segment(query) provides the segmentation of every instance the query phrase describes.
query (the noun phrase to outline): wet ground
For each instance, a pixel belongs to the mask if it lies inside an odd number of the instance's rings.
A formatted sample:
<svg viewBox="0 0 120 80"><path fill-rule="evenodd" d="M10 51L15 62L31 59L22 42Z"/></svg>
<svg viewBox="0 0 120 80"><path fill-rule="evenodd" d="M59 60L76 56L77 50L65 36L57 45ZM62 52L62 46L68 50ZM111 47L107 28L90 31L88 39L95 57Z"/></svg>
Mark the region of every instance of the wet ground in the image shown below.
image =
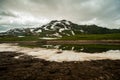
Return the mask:
<svg viewBox="0 0 120 80"><path fill-rule="evenodd" d="M68 62L64 62L58 63L60 62L54 62L46 61L41 59L33 58L32 56L24 55L20 56L18 59L14 57L20 55L24 53L8 52L0 52L0 80L120 80L120 60L104 60L86 61Z"/></svg>
<svg viewBox="0 0 120 80"><path fill-rule="evenodd" d="M24 56L25 55L34 56L36 58L43 59L47 61L54 61L58 62L69 61L67 62L72 61L85 61L98 60L109 59L113 60L117 60L119 59L120 61L120 50L110 50L105 52L101 52L97 53L99 52L91 53L81 52L77 52L70 50L53 49L42 48L38 47L39 48L35 47L31 48L27 47L21 47L16 44L0 44L0 52L9 51L9 52L11 51L13 52L24 53ZM15 56L16 59L19 59L19 57L23 56L23 54ZM82 48L83 50L85 49L83 48Z"/></svg>

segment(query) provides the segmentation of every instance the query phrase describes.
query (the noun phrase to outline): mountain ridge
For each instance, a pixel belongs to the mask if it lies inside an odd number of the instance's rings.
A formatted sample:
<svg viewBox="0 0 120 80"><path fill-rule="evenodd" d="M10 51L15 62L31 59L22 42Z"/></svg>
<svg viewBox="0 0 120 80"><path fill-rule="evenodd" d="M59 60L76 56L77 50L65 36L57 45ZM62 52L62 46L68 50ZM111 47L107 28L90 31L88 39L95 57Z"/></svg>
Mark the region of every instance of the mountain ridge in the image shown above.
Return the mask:
<svg viewBox="0 0 120 80"><path fill-rule="evenodd" d="M80 34L101 34L116 33L120 33L120 29L110 29L102 27L95 25L79 25L67 20L54 20L50 22L49 23L39 27L35 28L19 28L11 29L3 33L0 33L0 35L4 35L19 36L25 36L36 35L42 37L59 37L68 36L72 36Z"/></svg>

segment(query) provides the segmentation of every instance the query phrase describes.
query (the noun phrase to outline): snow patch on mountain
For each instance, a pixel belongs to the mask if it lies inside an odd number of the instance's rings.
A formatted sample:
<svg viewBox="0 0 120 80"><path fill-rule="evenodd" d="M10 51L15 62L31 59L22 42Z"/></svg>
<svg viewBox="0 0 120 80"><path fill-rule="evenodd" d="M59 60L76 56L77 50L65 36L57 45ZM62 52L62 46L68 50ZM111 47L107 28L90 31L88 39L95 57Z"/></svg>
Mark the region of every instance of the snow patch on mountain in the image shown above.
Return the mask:
<svg viewBox="0 0 120 80"><path fill-rule="evenodd" d="M46 30L50 30L47 28L47 24L44 28Z"/></svg>
<svg viewBox="0 0 120 80"><path fill-rule="evenodd" d="M34 32L40 33L38 32L42 32L42 30L40 29Z"/></svg>
<svg viewBox="0 0 120 80"><path fill-rule="evenodd" d="M81 30L79 31L83 33L84 31L85 30Z"/></svg>
<svg viewBox="0 0 120 80"><path fill-rule="evenodd" d="M65 21L65 24L70 25L70 22L69 21Z"/></svg>
<svg viewBox="0 0 120 80"><path fill-rule="evenodd" d="M34 28L31 28L30 31L33 32L34 30Z"/></svg>
<svg viewBox="0 0 120 80"><path fill-rule="evenodd" d="M51 27L51 29L54 29L57 24L61 24L62 23L58 21L58 22L53 23Z"/></svg>
<svg viewBox="0 0 120 80"><path fill-rule="evenodd" d="M59 37L63 37L58 33L53 34L54 36Z"/></svg>
<svg viewBox="0 0 120 80"><path fill-rule="evenodd" d="M60 29L59 30L60 33L66 29L62 28Z"/></svg>
<svg viewBox="0 0 120 80"><path fill-rule="evenodd" d="M75 35L74 31L71 31L72 35Z"/></svg>

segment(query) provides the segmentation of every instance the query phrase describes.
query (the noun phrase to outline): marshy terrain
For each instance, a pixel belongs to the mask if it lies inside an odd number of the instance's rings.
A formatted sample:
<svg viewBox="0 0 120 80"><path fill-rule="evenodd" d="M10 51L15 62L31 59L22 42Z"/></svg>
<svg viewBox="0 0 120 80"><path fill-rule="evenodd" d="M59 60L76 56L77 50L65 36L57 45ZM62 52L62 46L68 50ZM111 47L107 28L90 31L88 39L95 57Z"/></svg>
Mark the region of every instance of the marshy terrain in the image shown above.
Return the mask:
<svg viewBox="0 0 120 80"><path fill-rule="evenodd" d="M3 43L5 44L0 44L0 80L119 80L120 78L120 50L118 45L114 46L106 45L81 45L40 45L28 45L13 44ZM60 53L57 52L60 51Z"/></svg>
<svg viewBox="0 0 120 80"><path fill-rule="evenodd" d="M22 56L18 59L14 58L14 57L22 54L23 53L7 52L0 52L0 80L119 80L120 78L120 60L104 60L86 61L81 61L83 62L77 61L67 62L65 61L61 63L57 62L53 62L42 60L43 59L34 58L31 56L26 55Z"/></svg>

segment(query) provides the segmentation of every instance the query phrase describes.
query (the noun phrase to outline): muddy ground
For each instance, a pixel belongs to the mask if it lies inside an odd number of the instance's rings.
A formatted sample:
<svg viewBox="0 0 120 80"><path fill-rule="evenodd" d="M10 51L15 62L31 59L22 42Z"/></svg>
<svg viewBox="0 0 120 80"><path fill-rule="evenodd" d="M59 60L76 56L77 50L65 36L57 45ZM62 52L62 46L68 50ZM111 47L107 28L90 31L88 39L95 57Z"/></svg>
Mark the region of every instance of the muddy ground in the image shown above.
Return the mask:
<svg viewBox="0 0 120 80"><path fill-rule="evenodd" d="M113 45L120 45L120 40L40 40L38 41L0 41L0 43L13 43L26 44L53 44L51 45L56 44L60 44L58 45L63 44L100 44Z"/></svg>
<svg viewBox="0 0 120 80"><path fill-rule="evenodd" d="M28 56L26 55L22 56L18 59L15 59L14 57L22 54L23 53L7 52L0 52L0 80L120 80L120 60L101 60L93 61L75 62L65 62L61 63L55 62L51 62L39 59L33 58L32 56Z"/></svg>

